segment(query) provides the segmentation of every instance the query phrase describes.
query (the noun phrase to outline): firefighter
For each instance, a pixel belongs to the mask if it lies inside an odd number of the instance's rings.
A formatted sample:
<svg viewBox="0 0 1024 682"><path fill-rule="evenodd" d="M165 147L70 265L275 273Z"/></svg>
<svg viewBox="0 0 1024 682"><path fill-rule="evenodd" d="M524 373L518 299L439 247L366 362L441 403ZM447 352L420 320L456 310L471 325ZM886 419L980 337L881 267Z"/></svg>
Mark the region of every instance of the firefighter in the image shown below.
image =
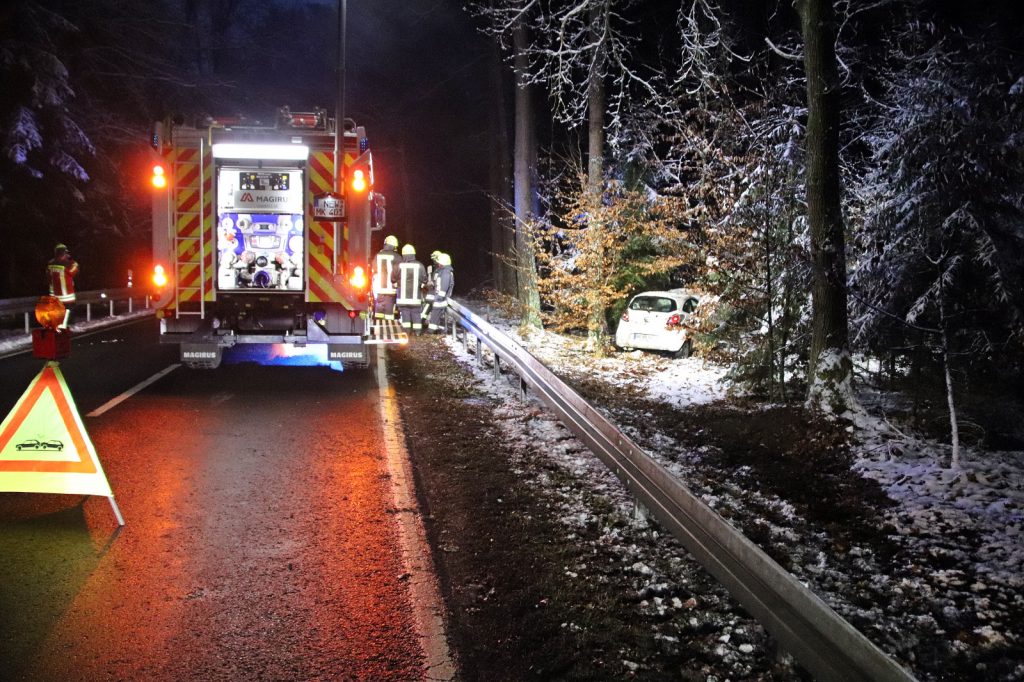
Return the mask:
<svg viewBox="0 0 1024 682"><path fill-rule="evenodd" d="M396 291L394 287L396 250L398 246L398 239L394 235L390 235L385 238L383 249L376 254L373 268L372 289L374 300L374 319L394 319L395 297Z"/></svg>
<svg viewBox="0 0 1024 682"><path fill-rule="evenodd" d="M432 306L435 296L434 292L436 287L434 279L434 275L438 268L437 259L441 252L438 249L430 253L430 264L427 268L426 290L421 315L421 325L425 330L428 326L428 321Z"/></svg>
<svg viewBox="0 0 1024 682"><path fill-rule="evenodd" d="M422 292L427 286L427 277L426 268L416 258L415 248L410 244L406 244L401 249L402 259L398 266L396 280L397 296L396 300L403 328L417 332L422 330L422 325L420 313L423 300Z"/></svg>
<svg viewBox="0 0 1024 682"><path fill-rule="evenodd" d="M67 329L72 307L76 300L74 280L79 271L79 264L72 259L65 244L60 243L55 246L54 253L54 258L49 261L47 267L47 276L50 295L56 296L66 307L64 320L58 329Z"/></svg>
<svg viewBox="0 0 1024 682"><path fill-rule="evenodd" d="M443 329L443 318L454 287L454 275L451 265L451 257L445 253L439 253L437 257L437 268L434 273L434 298L429 319L429 330L433 333L441 333Z"/></svg>

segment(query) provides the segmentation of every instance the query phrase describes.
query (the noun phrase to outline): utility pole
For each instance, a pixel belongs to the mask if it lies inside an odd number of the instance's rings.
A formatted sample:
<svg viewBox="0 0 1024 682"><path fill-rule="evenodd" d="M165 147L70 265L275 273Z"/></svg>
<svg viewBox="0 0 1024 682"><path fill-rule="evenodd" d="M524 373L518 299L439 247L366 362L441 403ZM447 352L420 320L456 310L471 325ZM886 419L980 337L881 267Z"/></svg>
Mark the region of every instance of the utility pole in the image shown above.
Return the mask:
<svg viewBox="0 0 1024 682"><path fill-rule="evenodd" d="M346 38L347 0L339 0L338 11L338 39L337 74L334 153L335 164L334 181L334 192L339 195L343 195L344 147L343 141L344 131L346 72Z"/></svg>

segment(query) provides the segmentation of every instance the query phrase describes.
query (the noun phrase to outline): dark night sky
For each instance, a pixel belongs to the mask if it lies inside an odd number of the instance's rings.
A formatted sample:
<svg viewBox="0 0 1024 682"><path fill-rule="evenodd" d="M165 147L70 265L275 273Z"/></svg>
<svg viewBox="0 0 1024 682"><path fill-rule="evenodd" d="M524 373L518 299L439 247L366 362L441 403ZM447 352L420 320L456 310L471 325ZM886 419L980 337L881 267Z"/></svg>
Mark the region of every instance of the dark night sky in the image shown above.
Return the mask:
<svg viewBox="0 0 1024 682"><path fill-rule="evenodd" d="M487 76L489 45L458 2L447 0L349 0L347 10L346 115L366 127L374 151L377 188L387 196L389 229L403 241L412 241L422 255L438 249L451 253L462 291L488 277L490 244L487 190L488 177ZM321 106L334 110L332 80ZM384 239L378 233L375 245Z"/></svg>

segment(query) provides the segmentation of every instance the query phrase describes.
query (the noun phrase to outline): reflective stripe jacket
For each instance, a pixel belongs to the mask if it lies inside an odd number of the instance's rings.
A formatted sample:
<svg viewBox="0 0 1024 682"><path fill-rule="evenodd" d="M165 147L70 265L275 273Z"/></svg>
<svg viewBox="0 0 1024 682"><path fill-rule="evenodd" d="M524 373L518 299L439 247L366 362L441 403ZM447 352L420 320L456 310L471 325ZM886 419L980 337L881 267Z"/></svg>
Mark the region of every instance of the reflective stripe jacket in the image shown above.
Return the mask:
<svg viewBox="0 0 1024 682"><path fill-rule="evenodd" d="M51 259L47 265L49 289L50 294L56 297L63 302L73 302L75 298L74 278L78 273L79 267L76 261L66 255L60 258Z"/></svg>
<svg viewBox="0 0 1024 682"><path fill-rule="evenodd" d="M426 285L426 270L423 264L415 260L415 256L409 255L398 265L397 288L397 295L396 304L400 306L418 306L422 303L421 288Z"/></svg>
<svg viewBox="0 0 1024 682"><path fill-rule="evenodd" d="M434 272L434 307L443 307L447 306L447 300L450 296L454 287L454 273L451 267L446 265L439 268Z"/></svg>
<svg viewBox="0 0 1024 682"><path fill-rule="evenodd" d="M375 256L372 284L372 290L375 295L395 295L395 289L393 282L394 276L396 253L390 246L386 246Z"/></svg>

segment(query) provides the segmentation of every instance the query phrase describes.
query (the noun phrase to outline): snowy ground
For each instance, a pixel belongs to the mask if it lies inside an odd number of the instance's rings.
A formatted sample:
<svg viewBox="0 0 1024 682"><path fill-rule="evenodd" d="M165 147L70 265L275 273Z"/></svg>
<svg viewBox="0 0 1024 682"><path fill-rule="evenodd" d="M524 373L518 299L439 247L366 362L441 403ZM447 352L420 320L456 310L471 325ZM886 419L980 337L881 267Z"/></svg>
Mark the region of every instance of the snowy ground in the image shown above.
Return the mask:
<svg viewBox="0 0 1024 682"><path fill-rule="evenodd" d="M855 472L878 483L892 503L881 510L887 552L878 552L877 544L853 542L839 555L821 527L801 518L787 501L743 485L743 471L710 472L703 451L684 452L670 435L639 427L651 413L633 414L603 406L604 412L707 502L749 535L756 531L758 544L775 557L785 555L784 565L880 646L925 679L1024 680L1024 536L1024 452L963 451L961 471L945 469L949 446L903 434L882 419L871 418L850 435ZM492 314L491 322L522 342L536 356L562 377L583 377L605 383L617 391L682 410L727 399L722 379L727 369L696 358L676 360L634 351L596 360L583 351L580 340L539 332L524 340L508 325ZM629 498L598 461L552 424L539 429L535 420L509 419L503 422L509 439L539 444L575 474L589 479L596 493L609 496L626 514ZM452 350L511 411L512 389L475 366L475 358L449 340ZM561 516L570 529L587 523L588 510L567 500ZM674 608L658 599L646 608ZM749 653L749 643L734 655ZM877 404L878 395L865 402Z"/></svg>

